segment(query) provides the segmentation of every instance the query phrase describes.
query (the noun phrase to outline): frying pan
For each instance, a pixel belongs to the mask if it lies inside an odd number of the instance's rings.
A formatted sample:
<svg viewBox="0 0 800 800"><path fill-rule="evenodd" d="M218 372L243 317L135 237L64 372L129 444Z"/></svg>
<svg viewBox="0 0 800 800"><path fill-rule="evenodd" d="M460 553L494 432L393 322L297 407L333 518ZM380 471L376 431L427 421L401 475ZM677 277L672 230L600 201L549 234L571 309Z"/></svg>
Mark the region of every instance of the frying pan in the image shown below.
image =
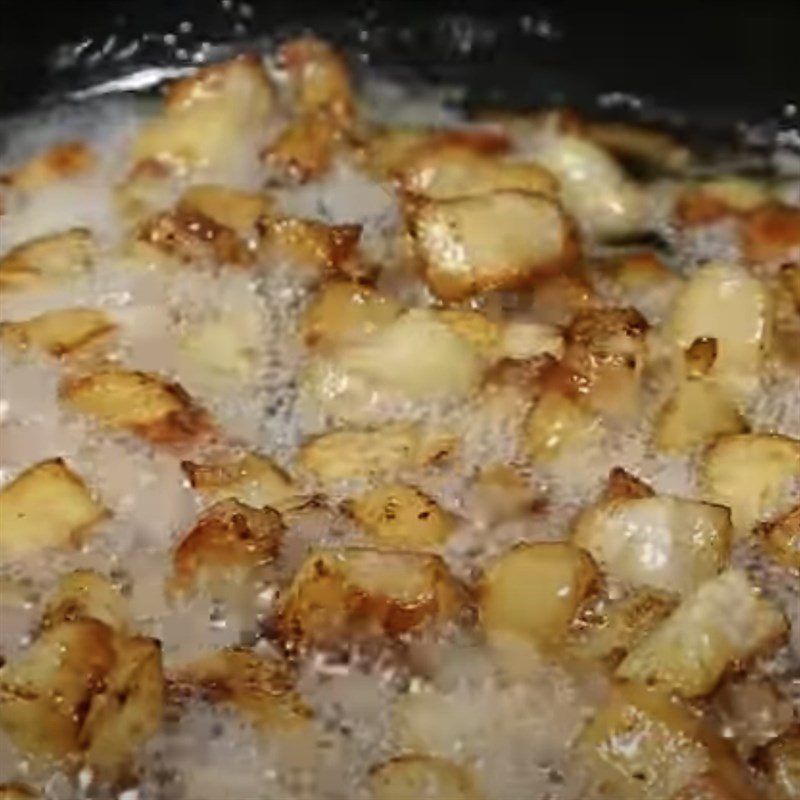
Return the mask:
<svg viewBox="0 0 800 800"><path fill-rule="evenodd" d="M275 39L310 28L344 48L354 60L400 76L447 82L464 87L466 104L517 106L568 104L597 116L648 119L698 134L729 135L749 145L770 146L778 136L792 144L792 131L800 122L800 78L796 64L800 3L603 2L594 4L425 0L359 0L270 2L261 0L92 0L5 2L0 13L0 114L65 97L77 97L94 87L113 88L135 73L141 85L164 74L147 68L187 69L202 59L213 60L250 45L265 46Z"/></svg>

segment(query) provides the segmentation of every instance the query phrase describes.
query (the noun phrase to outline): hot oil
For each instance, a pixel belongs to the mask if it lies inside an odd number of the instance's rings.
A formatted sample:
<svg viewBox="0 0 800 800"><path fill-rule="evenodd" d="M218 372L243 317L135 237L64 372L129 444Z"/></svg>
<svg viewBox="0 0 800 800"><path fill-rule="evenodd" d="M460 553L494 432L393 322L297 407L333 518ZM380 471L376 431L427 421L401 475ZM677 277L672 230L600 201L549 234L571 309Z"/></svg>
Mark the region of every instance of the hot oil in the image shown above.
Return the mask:
<svg viewBox="0 0 800 800"><path fill-rule="evenodd" d="M402 747L391 719L399 695L436 691L441 712L432 722L430 747L441 755L472 764L488 798L534 797L575 800L583 796L583 775L572 759L572 742L602 695L602 681L575 676L543 659L527 660L523 672L499 666L483 644L447 640L418 642L413 676L400 657L357 653L339 662L311 656L300 664L298 689L316 716L304 733L261 736L235 712L196 700L180 715L172 715L141 755L141 786L118 800L252 800L255 796L296 800L367 800L369 767ZM117 253L122 234L110 189L127 170L127 147L148 109L135 99L98 101L15 122L9 129L13 148L2 154L1 168L50 143L70 138L85 139L101 154L99 167L86 177L39 193L33 201L12 206L2 221L2 252L29 238L75 225L91 226L101 246L97 270L71 285L2 299L2 320L19 320L59 307L101 307L121 327L109 357L133 368L158 371L178 381L209 410L239 449L263 452L289 468L302 441L330 421L303 410L298 386L309 358L296 330L313 288L304 269L280 261L264 272L144 267ZM260 632L255 608L246 612L201 598L172 604L163 593L171 550L202 508L175 458L126 435L103 433L56 402L56 389L64 367L55 361L15 358L4 352L0 364L0 481L5 482L35 461L61 455L83 475L112 513L81 551L52 554L0 571L0 576L24 587L16 607L2 607L0 654L13 657L31 639L47 594L59 575L77 568L95 568L114 577L126 594L139 629L162 640L167 666L217 647L254 643ZM599 493L610 467L621 466L649 482L659 494L696 495L696 466L690 458L668 458L653 451L649 434L658 393L652 393L642 423L607 426L581 454L548 465L528 464L516 440L526 408L475 411L469 403L390 403L377 409L375 419L419 420L432 431L454 430L461 442L460 457L400 476L415 482L458 519L456 532L441 552L459 578L474 579L492 558L517 542L563 539L576 512ZM283 209L331 223L361 223L367 252L378 262L394 252L399 212L391 192L341 162L323 182L277 192ZM326 507L290 518L284 551L261 591L266 616L310 544L364 542L338 504L364 484L335 486ZM234 376L199 366L179 343L195 326L224 317L252 320L246 371ZM467 503L467 494L479 468L495 464L514 464L538 501L532 514L498 523L488 521ZM739 548L735 561L751 569L792 618L794 638L769 667L789 695L799 697L791 671L800 658L798 600L785 571L774 569L755 549ZM795 382L786 380L766 386L750 408L755 429L800 435ZM436 96L429 100L377 82L366 94L397 120L458 121ZM666 226L662 234L678 244L679 262L690 266L712 257L740 258L727 230L714 230L680 243ZM225 181L243 188L256 188L266 177L250 153L243 153ZM0 780L39 778L1 741ZM48 779L48 798L67 797L74 787L62 774ZM400 297L420 300L420 293L395 276L387 283ZM301 478L299 489L309 495L321 488ZM664 310L664 298L653 298L653 308Z"/></svg>

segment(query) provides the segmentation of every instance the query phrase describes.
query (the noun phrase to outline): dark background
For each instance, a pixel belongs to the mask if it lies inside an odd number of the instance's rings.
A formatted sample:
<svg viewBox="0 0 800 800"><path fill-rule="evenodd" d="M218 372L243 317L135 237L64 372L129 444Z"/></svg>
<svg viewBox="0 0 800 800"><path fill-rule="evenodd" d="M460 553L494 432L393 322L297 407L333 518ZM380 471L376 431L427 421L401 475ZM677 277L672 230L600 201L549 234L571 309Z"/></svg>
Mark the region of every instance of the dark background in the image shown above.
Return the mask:
<svg viewBox="0 0 800 800"><path fill-rule="evenodd" d="M341 2L203 0L0 0L0 111L18 110L44 95L91 84L94 80L121 74L138 65L188 62L201 43L240 42L312 28L343 44L355 58L367 59L390 71L410 66L421 76L469 83L474 103L526 104L565 101L580 107L596 106L597 96L619 91L617 109L628 107L627 94L643 98L645 115L685 115L708 126L729 126L741 120L771 119L778 125L798 125L798 118L783 111L788 102L800 103L800 2L646 2L519 2L382 0Z"/></svg>

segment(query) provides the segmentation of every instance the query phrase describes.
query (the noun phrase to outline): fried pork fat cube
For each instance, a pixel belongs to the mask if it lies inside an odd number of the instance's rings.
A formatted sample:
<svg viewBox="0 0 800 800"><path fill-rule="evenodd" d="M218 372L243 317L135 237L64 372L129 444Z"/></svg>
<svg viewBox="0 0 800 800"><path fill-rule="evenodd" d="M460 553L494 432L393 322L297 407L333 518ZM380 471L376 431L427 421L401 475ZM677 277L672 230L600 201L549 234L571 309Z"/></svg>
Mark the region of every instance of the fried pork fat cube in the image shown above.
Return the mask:
<svg viewBox="0 0 800 800"><path fill-rule="evenodd" d="M96 155L86 143L79 141L63 141L55 144L36 154L9 172L0 175L0 185L4 184L24 193L34 192L54 183L78 176L92 169L96 163Z"/></svg>
<svg viewBox="0 0 800 800"><path fill-rule="evenodd" d="M769 345L770 321L770 299L765 285L742 268L731 264L713 262L701 266L686 283L676 297L664 331L667 342L674 346L680 370L685 352L698 339L714 339L716 351L713 364L706 374L736 400L752 391L758 386L766 352Z"/></svg>
<svg viewBox="0 0 800 800"><path fill-rule="evenodd" d="M668 496L656 496L648 487L631 492L630 487L621 489L613 471L609 487L596 503L583 511L577 519L572 532L572 540L579 546L586 549L609 574L618 579L637 585L680 594L687 594L721 571L728 562L732 537L730 513L726 507L692 500Z"/></svg>
<svg viewBox="0 0 800 800"><path fill-rule="evenodd" d="M0 292L41 288L82 276L94 265L96 256L95 242L91 232L83 228L73 228L68 230L35 238L18 245L0 257Z"/></svg>
<svg viewBox="0 0 800 800"><path fill-rule="evenodd" d="M429 434L416 425L396 423L368 429L342 429L329 432L313 438L304 443L298 454L297 466L312 475L323 484L334 484L342 480L387 476L405 469L424 466L448 455L453 449L453 440L450 436Z"/></svg>
<svg viewBox="0 0 800 800"><path fill-rule="evenodd" d="M33 756L63 759L85 764L112 779L125 770L136 748L159 729L164 702L164 686L160 644L155 639L129 634L129 616L122 597L106 578L96 572L80 571L65 576L47 605L41 634L19 659L0 669L0 725L20 749Z"/></svg>
<svg viewBox="0 0 800 800"><path fill-rule="evenodd" d="M713 690L726 670L774 647L787 632L787 623L781 612L768 600L761 596L741 571L729 570L703 583L696 592L686 597L678 608L630 651L617 670L618 677L649 685L656 685L687 698L702 696Z"/></svg>
<svg viewBox="0 0 800 800"><path fill-rule="evenodd" d="M278 51L278 64L287 71L295 111L299 116L324 112L330 115L341 127L346 128L353 122L356 111L356 101L348 68L344 58L326 42L313 36L308 36L287 41L281 45Z"/></svg>
<svg viewBox="0 0 800 800"><path fill-rule="evenodd" d="M575 262L579 251L575 232L569 219L554 201L542 195L519 191L504 190L483 195L439 200L413 198L406 203L406 222L410 235L415 259L429 288L442 300L462 300L485 291L522 288L530 285L537 276L561 270Z"/></svg>
<svg viewBox="0 0 800 800"><path fill-rule="evenodd" d="M325 405L325 400L345 402L353 410L359 405L368 405L375 393L379 392L388 397L423 400L466 397L478 388L482 370L481 359L469 342L440 321L434 313L424 309L411 309L362 340L349 343L315 366L307 375L307 389Z"/></svg>
<svg viewBox="0 0 800 800"><path fill-rule="evenodd" d="M171 173L197 169L216 169L227 166L238 146L260 132L269 118L274 104L273 89L260 57L255 54L243 54L231 60L199 69L193 74L172 84L168 87L162 112L142 128L133 146L133 157L135 165L154 161L165 166Z"/></svg>
<svg viewBox="0 0 800 800"><path fill-rule="evenodd" d="M361 163L368 173L378 180L397 180L420 159L435 158L440 151L448 161L452 152L459 158L469 159L468 153L479 158L503 155L509 148L510 143L507 134L495 127L474 127L455 129L432 129L405 127L380 128L370 133L357 152ZM458 186L462 180L458 175ZM448 181L449 186L454 185Z"/></svg>
<svg viewBox="0 0 800 800"><path fill-rule="evenodd" d="M130 630L131 622L126 602L116 587L103 574L90 570L77 570L63 576L59 582L54 593L49 598L42 614L42 628L46 630L57 626L62 623L83 619L93 619L103 623L118 633L124 633Z"/></svg>
<svg viewBox="0 0 800 800"><path fill-rule="evenodd" d="M531 162L503 160L478 153L468 146L455 144L438 146L435 142L429 146L421 145L413 151L397 173L397 182L402 192L435 200L442 200L488 194L498 191L513 190L557 198L558 183L555 177L540 165Z"/></svg>
<svg viewBox="0 0 800 800"><path fill-rule="evenodd" d="M423 755L405 755L393 758L374 767L370 772L370 784L372 789L374 800L409 800L409 798L426 798L426 800L481 800L482 796L477 787L474 779L467 768L438 757Z"/></svg>
<svg viewBox="0 0 800 800"><path fill-rule="evenodd" d="M589 310L578 314L564 333L565 348L562 360L563 365L579 374L583 378L582 392L586 405L592 410L609 415L622 417L634 415L640 409L640 385L647 349L646 344L647 322L639 312L632 308L608 308Z"/></svg>
<svg viewBox="0 0 800 800"><path fill-rule="evenodd" d="M333 280L323 283L307 309L301 321L301 331L305 345L320 351L331 351L350 341L360 341L396 319L402 311L400 305L371 287L348 281Z"/></svg>
<svg viewBox="0 0 800 800"><path fill-rule="evenodd" d="M660 410L655 420L653 433L655 442L659 450L678 453L690 451L696 447L713 441L718 436L746 431L748 426L736 403L710 375L717 356L717 344L714 338L700 337L684 352L684 371L672 393Z"/></svg>
<svg viewBox="0 0 800 800"><path fill-rule="evenodd" d="M286 641L296 644L334 644L344 639L378 636L398 636L456 620L466 601L465 591L449 572L443 560L434 554L349 547L317 550L309 555L298 570L283 600L280 612L280 629Z"/></svg>
<svg viewBox="0 0 800 800"><path fill-rule="evenodd" d="M574 545L563 542L520 544L497 559L488 568L478 588L479 606L481 623L488 636L513 635L545 646L556 644L566 636L568 629L580 606L598 584L599 574L590 555Z"/></svg>
<svg viewBox="0 0 800 800"><path fill-rule="evenodd" d="M743 770L728 754L722 742L705 731L696 715L663 692L634 684L614 684L608 698L584 730L579 741L579 752L583 755L593 796L608 800L679 800L702 797L724 800L756 800L757 796L749 784ZM707 794L699 790L713 788L715 793Z"/></svg>
<svg viewBox="0 0 800 800"><path fill-rule="evenodd" d="M64 380L60 388L60 398L69 406L92 417L103 426L126 430L154 444L173 445L187 444L209 435L213 429L208 414L196 406L186 392L177 384L167 382L157 374L119 369L107 369Z"/></svg>
<svg viewBox="0 0 800 800"><path fill-rule="evenodd" d="M192 486L204 499L212 502L232 498L244 504L258 508L270 506L280 510L283 505L297 496L297 491L289 475L268 458L254 453L249 453L239 458L201 464L185 460L181 465Z"/></svg>
<svg viewBox="0 0 800 800"><path fill-rule="evenodd" d="M787 436L775 434L744 433L721 436L705 451L700 464L701 487L709 500L731 507L734 526L740 535L749 535L758 521L766 514L786 509L788 492L800 479L800 441Z"/></svg>
<svg viewBox="0 0 800 800"><path fill-rule="evenodd" d="M285 664L275 659L265 658L245 649L227 649L209 653L195 660L178 666L169 673L170 692L178 699L197 697L202 698L214 705L232 708L240 713L258 729L265 732L296 728L307 723L311 713L294 689L291 673Z"/></svg>
<svg viewBox="0 0 800 800"><path fill-rule="evenodd" d="M571 656L601 663L613 669L618 665L628 652L674 610L677 604L675 597L668 593L647 588L636 588L623 598L605 603L601 614L593 616L590 622L577 630L568 643L568 651Z"/></svg>
<svg viewBox="0 0 800 800"><path fill-rule="evenodd" d="M284 216L274 216L261 219L259 226L259 252L274 259L286 260L295 265L310 267L324 276L345 276L360 278L366 268L362 263L358 249L361 233L361 226L352 224L330 225L312 219Z"/></svg>
<svg viewBox="0 0 800 800"><path fill-rule="evenodd" d="M292 118L276 138L265 147L260 156L269 169L270 179L279 183L302 183L319 178L330 168L336 151L345 136L352 128L356 120L356 100L347 66L343 57L324 41L309 36L285 42L278 50L278 64L285 69L288 77Z"/></svg>
<svg viewBox="0 0 800 800"><path fill-rule="evenodd" d="M318 179L328 171L332 164L341 134L341 129L335 117L324 111L318 111L299 117L288 124L275 139L262 151L261 156L269 171L269 180L271 184L299 184Z"/></svg>
<svg viewBox="0 0 800 800"><path fill-rule="evenodd" d="M230 498L217 502L205 511L191 530L182 538L173 555L173 573L169 583L170 592L184 594L204 587L214 594L225 591L226 584L237 586L254 578L263 567L273 561L277 554L283 533L283 526L280 515L270 507L255 508Z"/></svg>
<svg viewBox="0 0 800 800"><path fill-rule="evenodd" d="M146 207L132 216L140 218L134 230L133 255L141 259L166 264L187 264L229 265L248 267L255 263L262 222L276 211L274 200L266 194L233 189L217 184L199 184L190 187L179 197L173 208L146 215Z"/></svg>
<svg viewBox="0 0 800 800"><path fill-rule="evenodd" d="M61 458L41 462L27 469L0 489L0 563L26 557L51 547L77 546L106 514L105 509L93 496L81 477L72 470Z"/></svg>
<svg viewBox="0 0 800 800"><path fill-rule="evenodd" d="M602 239L633 234L646 229L646 206L644 191L625 174L623 170L604 149L588 139L570 134L549 134L541 137L532 149L531 158L555 175L560 185L560 196L565 206L590 236Z"/></svg>
<svg viewBox="0 0 800 800"><path fill-rule="evenodd" d="M111 670L115 659L111 629L96 620L81 619L71 622L65 622L44 632L21 657L0 669L0 726L22 750L34 756L62 758L78 750L82 719L93 692Z"/></svg>
<svg viewBox="0 0 800 800"><path fill-rule="evenodd" d="M21 352L32 349L42 351L57 358L73 356L84 352L108 337L116 329L116 325L106 313L98 309L84 308L73 308L46 312L25 321L0 323L0 342L8 345Z"/></svg>
<svg viewBox="0 0 800 800"><path fill-rule="evenodd" d="M435 546L444 543L454 531L454 522L450 515L440 507L436 501L415 487L402 484L383 485L347 502L346 509L364 529L368 535L378 543L399 548L418 549Z"/></svg>

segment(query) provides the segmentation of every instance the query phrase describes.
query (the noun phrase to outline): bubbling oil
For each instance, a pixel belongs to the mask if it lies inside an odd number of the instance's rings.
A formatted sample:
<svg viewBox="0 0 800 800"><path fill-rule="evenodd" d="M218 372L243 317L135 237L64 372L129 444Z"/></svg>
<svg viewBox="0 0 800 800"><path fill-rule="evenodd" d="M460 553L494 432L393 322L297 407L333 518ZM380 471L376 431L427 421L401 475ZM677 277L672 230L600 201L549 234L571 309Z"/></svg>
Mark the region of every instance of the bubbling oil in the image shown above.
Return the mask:
<svg viewBox="0 0 800 800"><path fill-rule="evenodd" d="M111 189L125 172L131 138L151 110L147 102L132 97L98 100L19 118L5 125L9 148L0 156L0 169L57 141L81 138L100 154L99 164L88 176L39 191L33 199L12 204L2 220L2 253L24 240L73 226L89 226L101 245L97 269L67 286L2 298L1 320L21 320L48 310L84 306L103 309L120 327L111 357L134 368L158 371L179 381L209 411L241 449L259 450L289 468L303 439L319 430L322 420L302 411L298 386L308 358L296 331L312 291L306 274L285 262L265 272L137 269L118 253L122 235ZM4 352L0 360L0 484L38 460L61 455L74 465L113 512L81 551L50 554L2 569L0 578L25 587L21 596L3 599L0 654L12 659L33 637L44 599L59 575L77 568L95 568L114 577L128 599L139 630L162 640L167 666L212 648L258 642L260 632L256 616L200 599L173 605L163 591L172 547L201 509L176 460L126 435L102 433L57 403L58 363L18 361ZM399 694L419 689L400 660L355 653L339 663L312 656L300 664L299 693L315 713L311 734L262 736L233 712L195 700L178 716L169 715L162 731L139 754L139 784L119 791L116 800L344 800L369 800L369 767L395 753L390 711ZM458 520L456 531L441 552L456 575L471 580L489 560L517 542L563 539L577 510L597 494L611 466L621 466L652 484L656 492L688 496L696 493L696 466L690 458L668 458L654 451L649 438L653 410L636 426L610 427L580 455L546 466L526 463L516 444L522 413L477 416L469 403L392 403L382 411L386 418L416 420L434 430L457 430L462 454L455 466L428 468L408 475ZM584 789L582 771L572 758L572 743L603 693L596 684L545 661L532 663L525 677L510 681L480 643L446 640L417 643L417 660L426 665L426 684L438 689L443 712L431 730L432 747L444 756L473 763L487 798L535 797L578 800ZM391 252L400 217L394 194L344 163L321 182L276 192L284 211L335 223L361 223L366 252L377 262ZM182 355L177 339L187 327L225 314L255 319L251 368L241 381L210 380ZM332 491L330 508L289 521L285 545L270 585L262 587L264 612L311 544L362 542L351 521L334 510L337 502L360 486L353 483ZM515 464L534 494L547 496L534 516L494 524L469 507L465 496L477 469L492 464ZM800 600L796 586L752 549L739 548L735 560L752 571L792 620L792 639L768 667L784 691L800 703L796 666L800 661ZM402 122L461 122L436 92L424 93L376 81L365 91L375 116ZM28 780L44 787L47 798L108 797L103 787L37 771L0 732L0 780ZM798 380L786 379L764 387L749 409L754 428L799 436ZM654 223L676 248L676 262L687 271L708 258L742 259L733 238L724 224L682 240L654 207ZM252 189L267 179L261 166L243 153L236 175L224 176L230 184ZM664 312L665 298L652 297L652 317ZM419 292L399 284L398 296L419 299Z"/></svg>

